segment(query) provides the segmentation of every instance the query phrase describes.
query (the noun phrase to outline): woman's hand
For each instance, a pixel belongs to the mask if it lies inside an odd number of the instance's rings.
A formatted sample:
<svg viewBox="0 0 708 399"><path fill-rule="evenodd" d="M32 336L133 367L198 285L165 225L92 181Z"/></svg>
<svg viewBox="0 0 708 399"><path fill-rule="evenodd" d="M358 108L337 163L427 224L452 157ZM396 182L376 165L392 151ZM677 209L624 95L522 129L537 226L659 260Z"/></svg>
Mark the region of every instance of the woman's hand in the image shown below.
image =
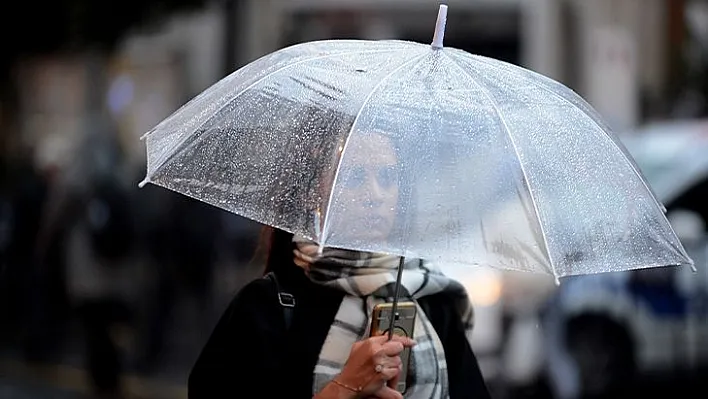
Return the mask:
<svg viewBox="0 0 708 399"><path fill-rule="evenodd" d="M401 360L399 355L405 348L414 346L416 342L409 338L394 336L389 342L388 335L368 338L353 345L348 359L341 373L336 379L339 383L356 392L356 397L367 397L374 396L383 399L393 399L402 397L398 392L388 387L387 382L397 379L401 369Z"/></svg>

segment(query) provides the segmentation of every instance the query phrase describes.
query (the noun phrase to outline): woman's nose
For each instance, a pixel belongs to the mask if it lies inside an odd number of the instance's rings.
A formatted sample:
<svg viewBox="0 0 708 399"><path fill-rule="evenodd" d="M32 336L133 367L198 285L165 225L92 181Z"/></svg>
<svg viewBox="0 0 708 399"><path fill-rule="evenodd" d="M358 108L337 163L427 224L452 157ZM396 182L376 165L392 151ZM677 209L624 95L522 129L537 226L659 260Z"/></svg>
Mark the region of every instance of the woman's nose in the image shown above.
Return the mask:
<svg viewBox="0 0 708 399"><path fill-rule="evenodd" d="M367 180L367 185L368 197L370 204L368 205L376 205L382 203L386 196L386 190L380 185L375 176L370 176Z"/></svg>

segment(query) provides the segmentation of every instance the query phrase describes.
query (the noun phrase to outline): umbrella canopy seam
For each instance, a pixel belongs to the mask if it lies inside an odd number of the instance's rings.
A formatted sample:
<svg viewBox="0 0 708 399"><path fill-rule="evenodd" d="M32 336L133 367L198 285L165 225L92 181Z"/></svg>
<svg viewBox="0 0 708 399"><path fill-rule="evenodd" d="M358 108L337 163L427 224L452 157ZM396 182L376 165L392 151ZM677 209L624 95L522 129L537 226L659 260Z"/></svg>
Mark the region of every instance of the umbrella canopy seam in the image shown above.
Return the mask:
<svg viewBox="0 0 708 399"><path fill-rule="evenodd" d="M356 115L347 135L343 148L339 156L336 169L327 202L327 206L324 210L324 219L322 224L321 235L318 239L320 246L320 250L324 246L328 227L329 215L329 209L331 205L334 191L341 167L341 162L348 147L349 139L355 130L356 127L364 110L373 96L382 85L390 78L405 67L421 60L427 55L429 50L427 50L422 54L407 60L383 77L381 79L372 89L363 102Z"/></svg>
<svg viewBox="0 0 708 399"><path fill-rule="evenodd" d="M550 251L546 233L543 224L536 199L533 193L526 169L523 164L516 142L506 121L497 103L484 86L478 83L474 77L469 72L463 68L455 58L445 53L448 59L465 75L466 75L475 86L479 87L491 104L497 116L501 122L514 150L525 182L528 189L529 194L538 223L543 241L544 249L548 258L551 273L558 279L558 275L554 269L553 258Z"/></svg>

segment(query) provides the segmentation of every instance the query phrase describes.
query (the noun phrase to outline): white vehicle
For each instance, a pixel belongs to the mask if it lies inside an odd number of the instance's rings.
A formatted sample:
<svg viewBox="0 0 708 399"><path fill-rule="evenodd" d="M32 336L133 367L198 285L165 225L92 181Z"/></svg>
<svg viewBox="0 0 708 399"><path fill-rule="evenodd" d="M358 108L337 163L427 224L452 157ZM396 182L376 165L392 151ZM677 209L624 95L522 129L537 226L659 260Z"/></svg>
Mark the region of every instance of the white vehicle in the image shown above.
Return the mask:
<svg viewBox="0 0 708 399"><path fill-rule="evenodd" d="M636 376L678 373L708 365L708 122L681 122L653 125L622 139L660 200L667 207L667 216L690 256L694 259L697 269L694 273L688 268L664 268L576 277L565 280L555 296L545 323L548 372L557 398L576 398L581 392L586 395L596 395L617 389Z"/></svg>

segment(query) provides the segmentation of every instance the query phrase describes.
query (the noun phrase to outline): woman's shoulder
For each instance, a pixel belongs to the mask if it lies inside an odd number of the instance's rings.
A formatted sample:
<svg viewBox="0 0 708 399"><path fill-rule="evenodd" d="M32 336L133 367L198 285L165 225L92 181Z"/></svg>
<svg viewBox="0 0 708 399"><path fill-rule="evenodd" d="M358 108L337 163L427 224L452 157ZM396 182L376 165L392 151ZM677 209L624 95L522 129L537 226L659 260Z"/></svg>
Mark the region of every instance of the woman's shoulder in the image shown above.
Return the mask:
<svg viewBox="0 0 708 399"><path fill-rule="evenodd" d="M267 278L259 277L249 282L236 292L221 317L217 325L217 329L225 329L229 330L235 326L239 326L243 323L267 323L275 317L279 317L279 313L277 313L278 302L276 292L271 282Z"/></svg>
<svg viewBox="0 0 708 399"><path fill-rule="evenodd" d="M253 279L237 291L232 300L231 306L241 303L247 303L262 304L264 300L268 299L268 297L275 295L275 292L272 281L264 276L260 276L260 277Z"/></svg>

